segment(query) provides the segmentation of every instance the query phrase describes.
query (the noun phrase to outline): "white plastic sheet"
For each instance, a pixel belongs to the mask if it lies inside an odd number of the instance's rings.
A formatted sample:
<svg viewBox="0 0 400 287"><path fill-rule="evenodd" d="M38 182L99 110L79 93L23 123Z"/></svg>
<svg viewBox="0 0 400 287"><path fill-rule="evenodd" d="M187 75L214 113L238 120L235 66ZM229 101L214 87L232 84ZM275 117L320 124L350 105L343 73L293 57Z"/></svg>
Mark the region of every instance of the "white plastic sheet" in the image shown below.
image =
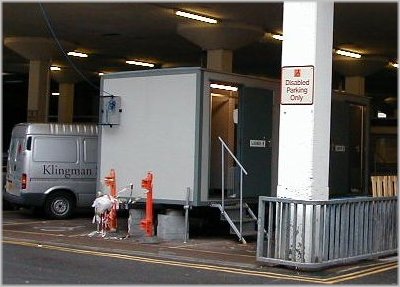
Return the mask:
<svg viewBox="0 0 400 287"><path fill-rule="evenodd" d="M95 210L95 215L93 218L93 223L102 221L101 220L101 215L107 211L110 211L112 208L114 203L117 203L117 199L112 196L108 195L103 195L103 196L96 198L93 203L92 206Z"/></svg>

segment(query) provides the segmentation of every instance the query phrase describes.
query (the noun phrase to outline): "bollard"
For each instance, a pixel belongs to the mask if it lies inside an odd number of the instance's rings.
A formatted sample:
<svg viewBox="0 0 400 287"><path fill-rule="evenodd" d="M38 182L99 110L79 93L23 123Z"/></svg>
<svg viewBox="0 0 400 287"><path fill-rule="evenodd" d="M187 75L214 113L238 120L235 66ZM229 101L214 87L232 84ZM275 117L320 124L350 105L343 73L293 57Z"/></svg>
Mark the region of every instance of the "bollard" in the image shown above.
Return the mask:
<svg viewBox="0 0 400 287"><path fill-rule="evenodd" d="M142 182L141 187L147 190L146 207L146 214L145 219L141 219L141 226L146 232L149 237L153 236L153 183L153 174L149 171L146 178L142 180Z"/></svg>

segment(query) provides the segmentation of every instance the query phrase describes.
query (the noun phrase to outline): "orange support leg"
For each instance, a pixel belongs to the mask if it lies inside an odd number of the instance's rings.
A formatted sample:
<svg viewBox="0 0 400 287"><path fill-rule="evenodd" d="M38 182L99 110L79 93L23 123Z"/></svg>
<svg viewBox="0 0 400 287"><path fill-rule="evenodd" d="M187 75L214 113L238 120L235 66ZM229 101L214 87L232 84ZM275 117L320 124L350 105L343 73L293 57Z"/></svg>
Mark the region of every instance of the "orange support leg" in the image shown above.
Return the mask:
<svg viewBox="0 0 400 287"><path fill-rule="evenodd" d="M141 220L141 225L142 229L144 229L149 237L153 236L153 174L149 171L146 178L142 180L142 185L141 183L142 188L147 189L146 210L146 218Z"/></svg>
<svg viewBox="0 0 400 287"><path fill-rule="evenodd" d="M116 187L116 177L114 169L111 169L110 174L110 175L105 177L105 182L106 186L110 187L110 195L114 198L116 198L117 194ZM117 229L117 207L115 202L109 214L107 228L109 230L114 233Z"/></svg>

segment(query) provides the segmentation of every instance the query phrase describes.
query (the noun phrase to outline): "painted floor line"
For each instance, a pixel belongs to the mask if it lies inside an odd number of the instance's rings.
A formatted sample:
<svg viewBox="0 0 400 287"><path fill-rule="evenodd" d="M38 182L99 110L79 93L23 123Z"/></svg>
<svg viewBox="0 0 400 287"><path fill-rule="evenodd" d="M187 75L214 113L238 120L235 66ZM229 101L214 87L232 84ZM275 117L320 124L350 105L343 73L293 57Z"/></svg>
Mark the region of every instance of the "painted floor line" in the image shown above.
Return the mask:
<svg viewBox="0 0 400 287"><path fill-rule="evenodd" d="M235 254L231 254L227 253L210 251L204 250L197 250L190 248L184 248L181 246L168 246L165 248L172 249L173 249L193 250L197 252L216 254L228 256L236 256L252 258L255 256L249 255ZM59 234L55 234L43 232L30 232L26 231L8 230L6 229L2 231L26 234L42 235L46 235L60 237L66 236L71 238L76 237L85 236L82 233L69 235ZM198 246L201 244L193 244L189 246ZM203 245L206 243L202 244Z"/></svg>
<svg viewBox="0 0 400 287"><path fill-rule="evenodd" d="M384 267L381 267L375 270L367 271L369 272L364 272L361 274L354 275L350 274L347 277L335 280L331 280L326 282L326 283L333 284L351 280L360 278L375 274L380 273L394 269L397 269L398 267L397 263L392 265Z"/></svg>
<svg viewBox="0 0 400 287"><path fill-rule="evenodd" d="M66 236L69 237L81 237L79 236L85 237L89 235L85 233L80 233L78 234L74 234Z"/></svg>
<svg viewBox="0 0 400 287"><path fill-rule="evenodd" d="M387 262L382 264L378 264L374 266L349 273L331 277L325 279L325 282L331 284L350 280L363 277L382 272L392 269L397 268L398 266L397 262Z"/></svg>
<svg viewBox="0 0 400 287"><path fill-rule="evenodd" d="M66 235L62 234L56 234L44 232L32 232L26 231L10 230L5 229L4 228L3 233L5 232L9 232L25 234L43 235L49 236L62 237Z"/></svg>
<svg viewBox="0 0 400 287"><path fill-rule="evenodd" d="M233 254L228 253L213 251L203 250L199 250L191 248L187 248L181 247L177 246L179 247L168 247L171 249L179 249L193 251L191 250L198 252L214 254L224 255L229 256L233 256L238 257L236 256L242 257L246 257L253 258L256 256L252 255L237 254Z"/></svg>
<svg viewBox="0 0 400 287"><path fill-rule="evenodd" d="M170 247L171 248L180 248L195 247L210 244L206 242L203 243L197 243L187 244L181 245Z"/></svg>
<svg viewBox="0 0 400 287"><path fill-rule="evenodd" d="M62 247L52 245L29 243L31 242L20 242L3 240L3 243L26 246L30 247L43 248L67 252L97 256L136 261L147 263L160 264L172 266L191 268L213 271L217 271L236 274L248 275L269 278L315 283L322 283L320 279L299 276L268 272L264 272L242 269L238 268L224 267L216 265L201 264L159 259L113 253L109 253Z"/></svg>
<svg viewBox="0 0 400 287"><path fill-rule="evenodd" d="M23 225L27 225L40 223L44 224L49 222L46 221L31 221L27 222L18 222L12 223L14 222L4 223L4 221L2 225L5 226Z"/></svg>
<svg viewBox="0 0 400 287"><path fill-rule="evenodd" d="M365 269L350 273L332 277L324 278L319 278L276 273L270 272L265 272L227 267L223 267L216 265L197 264L184 262L159 259L113 253L109 253L62 247L51 245L39 245L34 243L3 240L4 243L33 247L37 247L67 252L97 256L117 258L120 259L136 261L182 267L199 269L225 272L229 273L256 276L270 278L296 281L316 283L331 284L351 280L386 271L397 268L397 262L392 262L381 264Z"/></svg>

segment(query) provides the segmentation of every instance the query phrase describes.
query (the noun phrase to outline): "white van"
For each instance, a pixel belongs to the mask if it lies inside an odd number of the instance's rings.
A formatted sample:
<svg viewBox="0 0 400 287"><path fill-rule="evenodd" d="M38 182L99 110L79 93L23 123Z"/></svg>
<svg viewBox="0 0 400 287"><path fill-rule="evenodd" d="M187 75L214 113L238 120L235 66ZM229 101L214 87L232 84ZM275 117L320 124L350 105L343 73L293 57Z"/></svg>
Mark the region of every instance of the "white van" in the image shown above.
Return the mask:
<svg viewBox="0 0 400 287"><path fill-rule="evenodd" d="M10 202L18 205L43 208L45 212L50 218L59 219L70 217L76 207L87 207L92 204L96 196L98 127L93 124L65 124L43 123L25 123L16 125L13 129L9 148L7 165L6 186L3 196Z"/></svg>

